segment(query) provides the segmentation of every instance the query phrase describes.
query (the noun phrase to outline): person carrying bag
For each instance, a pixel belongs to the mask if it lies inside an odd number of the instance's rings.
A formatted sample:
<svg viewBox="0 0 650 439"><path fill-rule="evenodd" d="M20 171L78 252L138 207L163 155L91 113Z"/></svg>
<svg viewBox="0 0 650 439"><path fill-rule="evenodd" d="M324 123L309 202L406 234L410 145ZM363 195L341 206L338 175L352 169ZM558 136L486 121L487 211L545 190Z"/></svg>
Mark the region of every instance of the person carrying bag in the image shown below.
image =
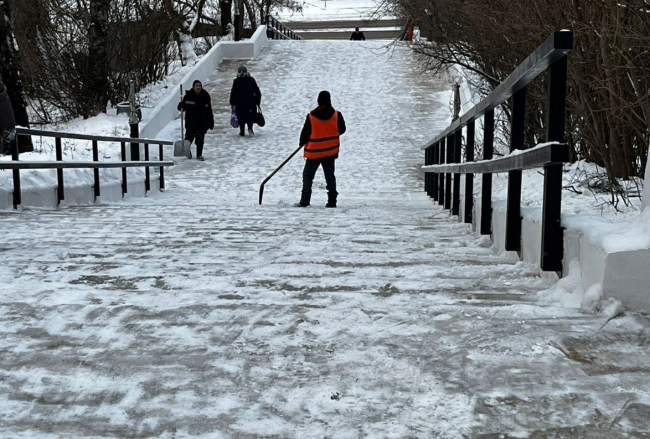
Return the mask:
<svg viewBox="0 0 650 439"><path fill-rule="evenodd" d="M248 135L254 136L253 126L258 120L258 113L257 109L261 103L261 93L256 81L247 70L246 66L242 65L238 69L237 77L234 79L229 100L230 105L235 107L236 116L240 130L239 135L245 137L245 128L248 127Z"/></svg>

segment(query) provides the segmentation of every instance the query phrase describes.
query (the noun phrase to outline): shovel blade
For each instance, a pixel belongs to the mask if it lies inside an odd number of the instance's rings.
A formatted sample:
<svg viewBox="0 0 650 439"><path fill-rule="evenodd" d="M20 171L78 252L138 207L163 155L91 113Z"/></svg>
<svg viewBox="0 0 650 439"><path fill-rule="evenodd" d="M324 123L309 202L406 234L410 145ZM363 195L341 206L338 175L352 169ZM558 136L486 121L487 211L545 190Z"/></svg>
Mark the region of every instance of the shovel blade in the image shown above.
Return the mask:
<svg viewBox="0 0 650 439"><path fill-rule="evenodd" d="M181 156L189 157L189 156L191 149L191 142L188 140L179 140L174 143L174 154L172 154L176 157L183 157Z"/></svg>

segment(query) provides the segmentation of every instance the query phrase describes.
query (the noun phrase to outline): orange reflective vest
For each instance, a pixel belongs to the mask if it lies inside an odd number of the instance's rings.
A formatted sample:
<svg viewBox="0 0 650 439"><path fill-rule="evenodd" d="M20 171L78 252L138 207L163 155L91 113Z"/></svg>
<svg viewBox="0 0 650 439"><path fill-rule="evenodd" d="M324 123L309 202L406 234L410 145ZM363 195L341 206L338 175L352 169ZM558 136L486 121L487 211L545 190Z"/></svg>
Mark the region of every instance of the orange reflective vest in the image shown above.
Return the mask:
<svg viewBox="0 0 650 439"><path fill-rule="evenodd" d="M338 129L338 113L335 109L333 116L327 120L322 120L315 117L311 114L309 115L311 126L311 133L310 138L304 149L304 157L308 159L318 159L338 155L340 143Z"/></svg>

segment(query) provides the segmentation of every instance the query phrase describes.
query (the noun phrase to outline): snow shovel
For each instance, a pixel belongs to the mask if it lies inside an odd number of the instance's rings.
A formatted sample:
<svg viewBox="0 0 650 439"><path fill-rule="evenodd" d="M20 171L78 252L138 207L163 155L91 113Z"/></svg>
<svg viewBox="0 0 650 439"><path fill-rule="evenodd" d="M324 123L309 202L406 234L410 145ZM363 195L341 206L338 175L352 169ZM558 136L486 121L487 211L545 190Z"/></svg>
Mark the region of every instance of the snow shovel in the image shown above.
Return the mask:
<svg viewBox="0 0 650 439"><path fill-rule="evenodd" d="M183 140L184 134L184 112L181 108L181 114L180 118L181 122L181 140L174 142L174 156L177 157L186 156L184 157L191 158L191 142L188 140ZM183 88L181 83L180 88L180 96L182 102L183 94Z"/></svg>
<svg viewBox="0 0 650 439"><path fill-rule="evenodd" d="M291 160L292 157L302 149L304 145L301 145L289 156L270 174L267 177L261 184L259 190L259 205L261 205L263 197L265 183L270 180L283 166Z"/></svg>

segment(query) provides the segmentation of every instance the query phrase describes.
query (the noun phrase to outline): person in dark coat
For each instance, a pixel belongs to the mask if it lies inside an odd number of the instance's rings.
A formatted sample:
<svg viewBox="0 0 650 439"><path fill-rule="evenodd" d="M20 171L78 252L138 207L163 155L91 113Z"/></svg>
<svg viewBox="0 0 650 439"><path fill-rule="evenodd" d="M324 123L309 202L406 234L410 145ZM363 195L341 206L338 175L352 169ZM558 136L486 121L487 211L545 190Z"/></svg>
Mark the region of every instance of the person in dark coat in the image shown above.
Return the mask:
<svg viewBox="0 0 650 439"><path fill-rule="evenodd" d="M184 139L191 142L195 141L197 158L202 161L204 160L202 153L204 144L205 136L208 129L214 129L214 117L211 105L211 98L208 92L203 89L201 81L195 79L191 90L187 90L185 95L176 108L180 111L182 108L185 112L185 135ZM191 159L191 152L189 157Z"/></svg>
<svg viewBox="0 0 650 439"><path fill-rule="evenodd" d="M365 42L365 35L360 31L358 27L356 27L350 38L350 40L356 40L354 41L364 40Z"/></svg>
<svg viewBox="0 0 650 439"><path fill-rule="evenodd" d="M2 81L1 75L0 78L0 151L3 154L8 154L11 152L11 148L15 139L15 127L16 125L15 118L11 102L9 97L7 88Z"/></svg>
<svg viewBox="0 0 650 439"><path fill-rule="evenodd" d="M326 188L328 192L328 200L326 207L334 209L337 205L337 192L335 172L335 161L338 157L340 144L339 136L346 132L346 125L342 114L333 108L331 104L331 94L327 91L321 91L317 99L318 107L311 111L307 116L300 135L299 145L304 147L305 165L303 171L303 186L300 200L295 206L300 207L306 207L310 205L313 181L318 167L322 166L326 182Z"/></svg>
<svg viewBox="0 0 650 439"><path fill-rule="evenodd" d="M257 108L261 103L261 93L256 81L250 74L245 66L241 65L238 69L237 77L234 79L230 95L230 105L235 107L236 115L238 120L240 132L239 136L245 136L244 128L247 124L249 135L254 135L253 126L257 119Z"/></svg>

